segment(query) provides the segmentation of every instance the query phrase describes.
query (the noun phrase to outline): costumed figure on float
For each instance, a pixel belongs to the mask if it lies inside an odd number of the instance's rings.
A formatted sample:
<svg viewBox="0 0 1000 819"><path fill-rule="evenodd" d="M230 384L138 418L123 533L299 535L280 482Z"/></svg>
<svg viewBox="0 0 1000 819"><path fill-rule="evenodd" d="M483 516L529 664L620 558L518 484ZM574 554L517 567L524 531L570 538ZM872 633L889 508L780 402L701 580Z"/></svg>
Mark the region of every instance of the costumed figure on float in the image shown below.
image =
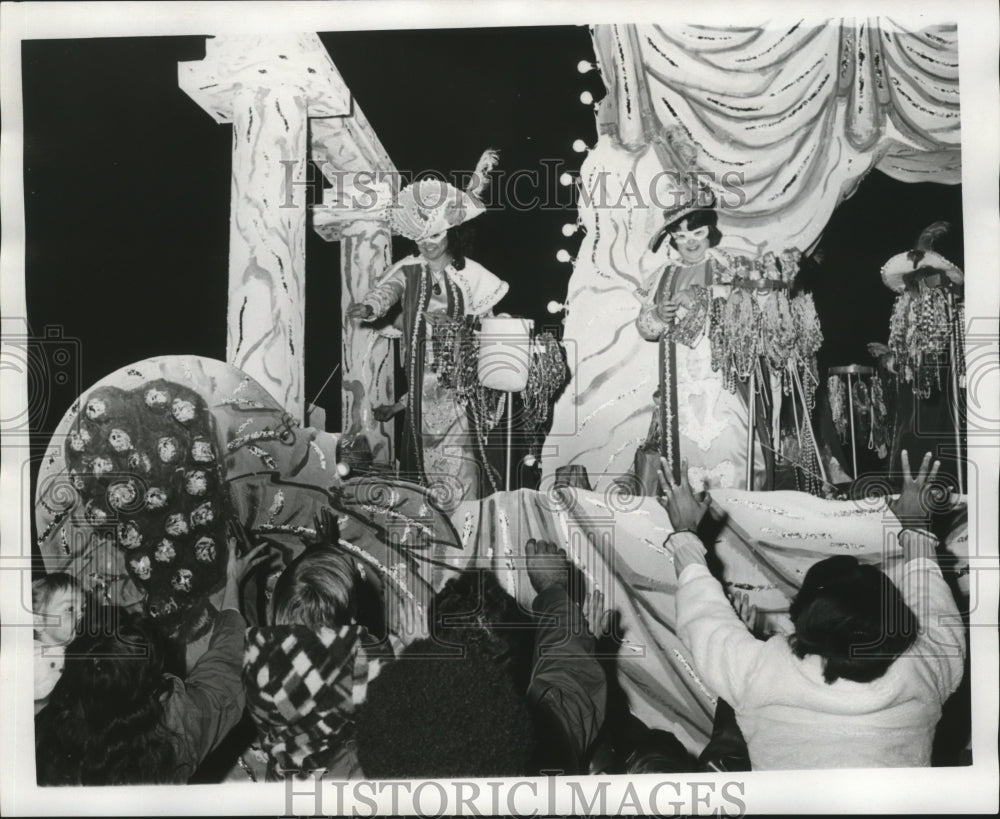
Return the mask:
<svg viewBox="0 0 1000 819"><path fill-rule="evenodd" d="M386 316L397 303L401 308L401 328L382 331L400 338L401 354L410 389L405 401L375 409L375 417L383 421L407 406L400 457L400 476L415 480L431 490L442 508L450 508L460 501L479 497L486 467L476 455L478 428L490 424L470 423L466 406L459 400L449 371L453 371L462 330L470 318L487 316L508 291L508 285L478 263L466 257L458 241L460 226L484 212L485 206L480 199L498 155L489 150L481 157L468 189L463 191L441 180L423 179L403 189L389 212L393 230L416 243L418 252L395 263L362 301L348 308L347 318L371 322Z"/></svg>
<svg viewBox="0 0 1000 819"><path fill-rule="evenodd" d="M871 343L868 348L895 386L886 391L895 397L895 419L889 454L889 470L899 471L902 450L928 446L928 438L935 439L941 450L943 475L948 474L955 480L960 493L964 492L963 432L961 422L965 383L964 338L964 275L962 269L931 248L951 228L947 222L935 222L922 232L913 250L893 256L881 269L883 283L897 295L892 311L888 344Z"/></svg>
<svg viewBox="0 0 1000 819"><path fill-rule="evenodd" d="M722 237L717 225L714 196L705 188L688 191L680 203L663 212L666 223L656 234L639 266L645 270L654 269L635 325L644 339L659 342L659 388L646 449L664 456L676 476L683 456L687 460L689 479L695 487L748 488L745 477L747 460L748 392L742 380L729 385L713 359L713 298L720 287L733 281L729 258L715 249ZM750 314L733 325L749 335L756 331ZM766 470L755 472L752 488L767 488ZM747 343L743 348L748 354L744 369L755 367L754 345ZM762 412L758 426L758 442L770 441ZM754 462L764 468L765 457L759 446Z"/></svg>

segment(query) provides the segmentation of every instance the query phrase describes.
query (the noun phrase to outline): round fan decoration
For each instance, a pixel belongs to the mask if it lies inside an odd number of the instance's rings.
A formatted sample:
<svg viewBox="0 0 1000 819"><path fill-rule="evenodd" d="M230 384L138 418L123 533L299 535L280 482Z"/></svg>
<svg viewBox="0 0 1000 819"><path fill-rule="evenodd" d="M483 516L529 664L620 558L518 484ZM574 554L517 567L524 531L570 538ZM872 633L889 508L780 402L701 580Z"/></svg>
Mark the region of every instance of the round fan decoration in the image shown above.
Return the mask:
<svg viewBox="0 0 1000 819"><path fill-rule="evenodd" d="M161 378L129 391L112 386L97 387L88 396L65 443L65 459L71 481L80 496L88 524L106 530L115 547L123 552L124 564L133 582L146 593L145 606L149 615L163 621L177 621L222 581L225 567L225 494L211 415L203 398L191 389Z"/></svg>

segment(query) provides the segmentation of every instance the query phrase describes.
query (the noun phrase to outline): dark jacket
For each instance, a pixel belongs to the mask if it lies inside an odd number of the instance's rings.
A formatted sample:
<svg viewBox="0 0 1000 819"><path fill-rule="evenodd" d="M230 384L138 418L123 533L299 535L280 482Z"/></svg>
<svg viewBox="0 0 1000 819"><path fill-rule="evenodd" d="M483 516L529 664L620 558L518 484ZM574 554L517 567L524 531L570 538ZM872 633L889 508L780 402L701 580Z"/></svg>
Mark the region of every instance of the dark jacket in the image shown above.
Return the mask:
<svg viewBox="0 0 1000 819"><path fill-rule="evenodd" d="M578 606L571 600L563 586L552 586L536 596L533 607L538 623L535 644L535 658L527 696L536 724L536 734L540 741L538 769L569 774L585 772L587 756L604 722L607 702L607 680L603 669L595 656L595 641Z"/></svg>
<svg viewBox="0 0 1000 819"><path fill-rule="evenodd" d="M224 610L217 617L208 648L196 662L184 680L171 676L172 689L164 703L164 725L171 734L178 765L175 782L187 782L204 759L240 721L245 705L245 697L241 677L246 625L241 613L233 610Z"/></svg>

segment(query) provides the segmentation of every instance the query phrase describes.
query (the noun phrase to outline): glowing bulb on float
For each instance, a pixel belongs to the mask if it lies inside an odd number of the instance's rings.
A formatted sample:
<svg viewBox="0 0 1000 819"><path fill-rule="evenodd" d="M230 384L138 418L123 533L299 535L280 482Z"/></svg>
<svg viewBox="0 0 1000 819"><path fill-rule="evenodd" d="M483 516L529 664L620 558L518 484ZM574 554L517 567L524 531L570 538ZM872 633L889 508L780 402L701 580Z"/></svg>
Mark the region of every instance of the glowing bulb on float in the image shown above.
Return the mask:
<svg viewBox="0 0 1000 819"><path fill-rule="evenodd" d="M586 60L580 60L577 65L577 71L581 74L585 74L592 70L594 70L596 66L592 63Z"/></svg>
<svg viewBox="0 0 1000 819"><path fill-rule="evenodd" d="M567 223L562 226L562 234L566 237L572 237L576 233L578 229L578 225L573 223Z"/></svg>
<svg viewBox="0 0 1000 819"><path fill-rule="evenodd" d="M550 300L547 305L547 311L551 314L556 314L565 309L566 305L554 300Z"/></svg>
<svg viewBox="0 0 1000 819"><path fill-rule="evenodd" d="M572 184L573 180L572 175L567 172L564 172L559 179L560 184L564 186L568 186Z"/></svg>
<svg viewBox="0 0 1000 819"><path fill-rule="evenodd" d="M523 462L526 467L531 468L535 466L537 462L536 457L530 454L524 457Z"/></svg>
<svg viewBox="0 0 1000 819"><path fill-rule="evenodd" d="M564 249L560 249L556 255L557 260L561 262L566 263L571 261L571 256L569 252Z"/></svg>
<svg viewBox="0 0 1000 819"><path fill-rule="evenodd" d="M351 470L349 465L342 462L337 464L337 472L340 477L345 478L350 474Z"/></svg>
<svg viewBox="0 0 1000 819"><path fill-rule="evenodd" d="M572 145L573 150L578 153L583 153L589 150L589 149L585 141L581 139L576 139Z"/></svg>
<svg viewBox="0 0 1000 819"><path fill-rule="evenodd" d="M585 105L591 105L594 101L594 97L590 91L583 91L580 95L580 102Z"/></svg>

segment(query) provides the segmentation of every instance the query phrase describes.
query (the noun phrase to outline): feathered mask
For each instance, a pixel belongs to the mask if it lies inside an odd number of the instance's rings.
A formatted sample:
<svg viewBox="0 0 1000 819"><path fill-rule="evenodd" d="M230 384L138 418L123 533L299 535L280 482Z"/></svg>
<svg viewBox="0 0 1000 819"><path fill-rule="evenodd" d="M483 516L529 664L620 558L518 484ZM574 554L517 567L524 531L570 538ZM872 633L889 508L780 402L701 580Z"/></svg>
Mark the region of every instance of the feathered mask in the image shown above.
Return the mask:
<svg viewBox="0 0 1000 819"><path fill-rule="evenodd" d="M486 208L482 201L482 195L489 183L489 175L499 160L497 151L488 148L480 157L466 190L461 190L441 180L433 179L420 180L404 188L400 193L397 201L390 209L390 222L393 232L417 242L445 231L480 215Z"/></svg>
<svg viewBox="0 0 1000 819"><path fill-rule="evenodd" d="M913 281L919 270L927 275L942 274L955 284L960 286L964 280L964 274L957 266L932 249L939 239L949 231L951 225L947 222L940 221L932 224L922 231L913 250L895 255L881 269L882 280L887 287L897 293L903 293L908 283Z"/></svg>

